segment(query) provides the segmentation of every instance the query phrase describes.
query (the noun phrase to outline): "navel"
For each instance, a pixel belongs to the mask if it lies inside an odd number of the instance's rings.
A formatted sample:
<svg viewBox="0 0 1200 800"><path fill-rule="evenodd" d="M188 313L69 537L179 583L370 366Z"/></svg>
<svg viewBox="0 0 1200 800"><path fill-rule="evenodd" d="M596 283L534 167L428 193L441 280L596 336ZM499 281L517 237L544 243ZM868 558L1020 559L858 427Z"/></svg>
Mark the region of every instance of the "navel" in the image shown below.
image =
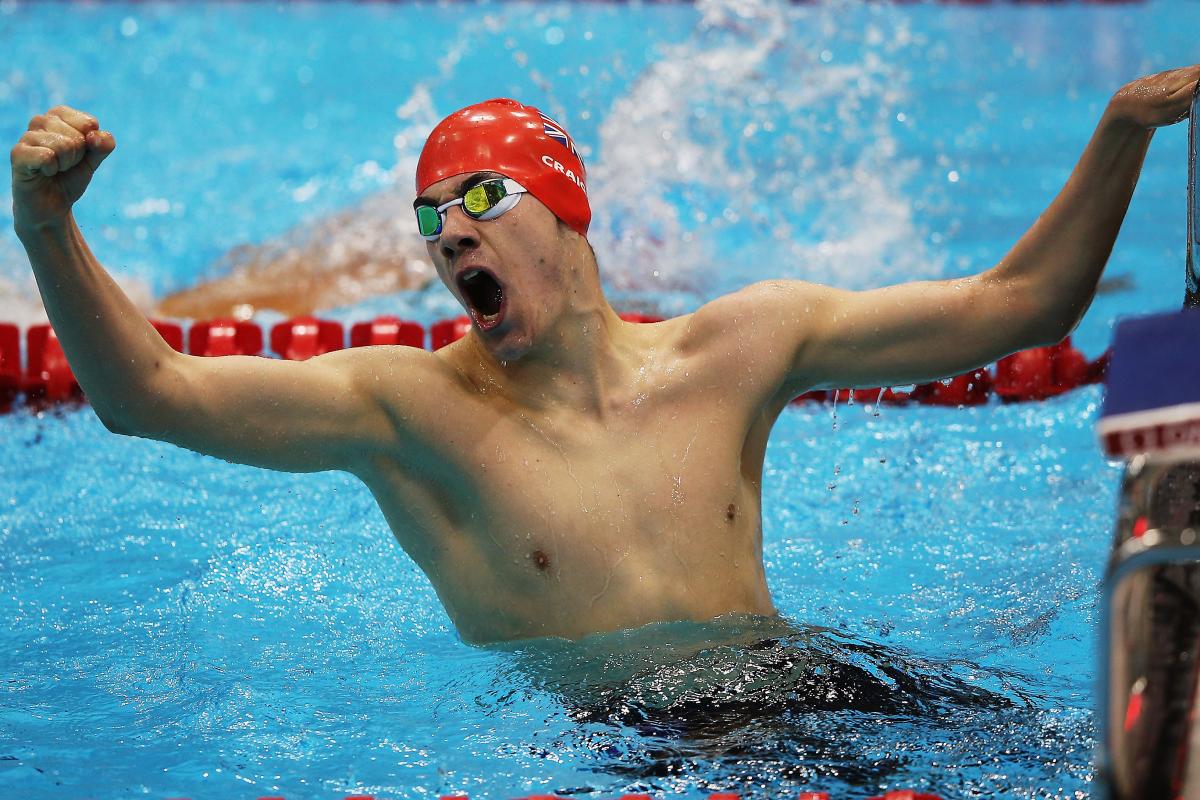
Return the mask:
<svg viewBox="0 0 1200 800"><path fill-rule="evenodd" d="M730 503L727 507L725 514L725 518L727 522L732 522L735 520L737 512L737 508L734 503Z"/></svg>
<svg viewBox="0 0 1200 800"><path fill-rule="evenodd" d="M549 556L543 551L539 549L532 552L530 556L531 559L538 570L544 572L548 571L550 564Z"/></svg>

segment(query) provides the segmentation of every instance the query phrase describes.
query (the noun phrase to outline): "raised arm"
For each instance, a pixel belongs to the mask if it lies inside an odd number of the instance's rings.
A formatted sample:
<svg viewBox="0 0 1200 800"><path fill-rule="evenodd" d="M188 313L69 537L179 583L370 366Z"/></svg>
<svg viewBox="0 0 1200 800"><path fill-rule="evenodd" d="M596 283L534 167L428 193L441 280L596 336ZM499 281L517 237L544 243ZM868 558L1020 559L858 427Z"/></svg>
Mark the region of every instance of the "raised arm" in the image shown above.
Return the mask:
<svg viewBox="0 0 1200 800"><path fill-rule="evenodd" d="M1115 94L1064 189L996 267L968 278L904 284L858 293L796 282L779 282L757 289L769 327L783 325L795 332L783 390L907 384L957 374L1024 348L1054 343L1069 334L1089 306L1125 214L1154 129L1185 119L1200 73L1200 65L1149 76L1129 84Z"/></svg>
<svg viewBox="0 0 1200 800"><path fill-rule="evenodd" d="M289 471L339 469L360 472L371 456L393 445L395 425L375 394L373 369L391 371L389 385L403 384L405 375L420 367L420 354L341 352L299 363L244 357L209 359L181 355L170 348L109 276L90 251L70 211L105 158L115 149L115 141L90 115L62 106L34 119L11 153L15 229L29 256L47 313L77 378L99 418L113 431L164 440L234 461Z"/></svg>

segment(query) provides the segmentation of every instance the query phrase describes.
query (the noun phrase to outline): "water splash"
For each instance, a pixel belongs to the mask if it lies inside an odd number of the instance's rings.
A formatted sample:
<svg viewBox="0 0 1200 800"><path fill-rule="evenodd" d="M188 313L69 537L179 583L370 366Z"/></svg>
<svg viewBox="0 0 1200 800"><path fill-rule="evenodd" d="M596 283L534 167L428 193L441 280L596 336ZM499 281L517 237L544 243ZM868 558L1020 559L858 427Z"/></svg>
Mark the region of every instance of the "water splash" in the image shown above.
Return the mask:
<svg viewBox="0 0 1200 800"><path fill-rule="evenodd" d="M419 147L440 116L458 105L469 82L464 57L472 44L499 38L514 60L480 91L541 95L541 103L571 126L588 156L594 218L592 237L608 287L626 307L639 297L666 313L678 313L763 277L799 278L856 287L941 274L940 263L926 252L913 209L921 202L906 184L915 170L903 157L896 135L897 118L910 100L907 68L922 45L903 13L891 8L840 3L800 6L760 1L706 0L695 5L691 28L679 41L653 44L656 57L630 75L618 70L594 70L548 79L548 66L525 54L567 11L551 6L530 17L525 10L502 8L461 24L461 46L440 56L432 73L416 82L396 110L395 165L346 184L385 188L359 205L317 222L305 222L239 260L237 251L218 262L222 276L272 257L287 269L337 270L339 253L351 264L371 263L370 253L389 253L383 272L411 262L428 274L422 242L409 233L406 209ZM314 293L331 286L343 298L372 290L390 291L369 269L340 280L313 280ZM8 317L41 314L36 299L19 280L2 304ZM312 191L339 176L318 172L284 180ZM0 254L16 276L24 272L18 255Z"/></svg>
<svg viewBox="0 0 1200 800"><path fill-rule="evenodd" d="M589 190L594 216L589 238L597 252L607 288L628 305L631 298L653 296L666 313L675 313L766 276L799 278L855 287L941 273L940 263L926 252L905 186L913 167L899 158L891 126L906 96L907 76L895 51L915 46L906 19L885 9L856 10L870 16L865 32L848 33L837 22L848 8L839 4L801 9L766 1L707 0L696 5L698 19L684 42L660 47L661 54L601 113L565 109L546 85L547 107L564 119L598 117L594 146L575 131L588 156ZM440 108L433 97L454 80L461 55L451 51L439 63L438 74L415 88L395 113L403 125L394 138L398 158L391 173L397 194L411 198L410 182L424 137L450 108ZM483 36L504 23L489 17L466 30L464 36ZM539 87L542 81L530 65L526 78ZM382 217L372 220L382 227L396 222Z"/></svg>
<svg viewBox="0 0 1200 800"><path fill-rule="evenodd" d="M900 160L891 124L905 96L908 77L891 52L912 45L905 19L874 9L862 42L836 22L846 9L838 5L796 8L775 3L708 0L696 5L701 19L686 42L669 47L612 106L599 129L598 157L589 172L595 216L591 237L609 285L616 290L690 290L708 298L770 275L857 286L940 272L925 250L904 185L913 168Z"/></svg>
<svg viewBox="0 0 1200 800"><path fill-rule="evenodd" d="M1021 676L960 660L935 661L904 650L851 638L831 630L794 624L782 618L730 614L708 623L677 622L588 637L576 642L547 639L498 646L513 659L504 686L526 686L558 698L568 723L566 736L579 756L597 755L592 770L613 780L671 791L738 787L747 796L779 796L819 777L833 777L848 785L876 788L904 773L905 754L879 751L874 737L894 726L929 734L952 721L958 733L987 739L996 729L1036 713L1041 702Z"/></svg>

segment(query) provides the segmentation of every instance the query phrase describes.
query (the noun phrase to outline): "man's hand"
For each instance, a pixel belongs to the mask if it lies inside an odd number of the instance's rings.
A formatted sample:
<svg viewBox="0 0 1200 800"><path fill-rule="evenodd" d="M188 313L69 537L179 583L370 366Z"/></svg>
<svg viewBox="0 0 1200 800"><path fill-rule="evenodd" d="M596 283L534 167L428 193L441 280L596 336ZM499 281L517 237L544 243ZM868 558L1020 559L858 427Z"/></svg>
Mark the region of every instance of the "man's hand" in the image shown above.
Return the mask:
<svg viewBox="0 0 1200 800"><path fill-rule="evenodd" d="M59 106L30 120L28 129L11 151L12 182L14 217L18 229L24 226L36 227L60 221L68 215L73 205L82 195L99 165L116 148L115 140L111 133L100 131L98 122L94 117L66 106Z"/></svg>
<svg viewBox="0 0 1200 800"><path fill-rule="evenodd" d="M1177 123L1187 117L1200 74L1200 64L1143 77L1120 88L1109 103L1108 113L1112 118L1142 129L1151 129Z"/></svg>

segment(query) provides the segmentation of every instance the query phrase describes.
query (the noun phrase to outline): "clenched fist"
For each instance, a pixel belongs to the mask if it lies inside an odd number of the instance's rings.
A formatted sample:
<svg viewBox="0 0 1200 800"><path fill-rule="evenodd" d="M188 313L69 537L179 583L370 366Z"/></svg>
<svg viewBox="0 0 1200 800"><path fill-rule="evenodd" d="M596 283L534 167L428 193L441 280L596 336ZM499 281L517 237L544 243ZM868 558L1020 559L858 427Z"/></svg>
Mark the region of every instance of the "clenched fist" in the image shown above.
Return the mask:
<svg viewBox="0 0 1200 800"><path fill-rule="evenodd" d="M1197 90L1200 73L1200 64L1143 77L1119 89L1108 106L1118 119L1144 129L1151 129L1177 123L1188 116L1192 99Z"/></svg>
<svg viewBox="0 0 1200 800"><path fill-rule="evenodd" d="M98 122L94 117L66 106L59 106L30 120L29 127L11 151L12 185L15 224L17 228L38 226L59 221L68 215L72 206L82 195L99 165L115 148L115 140L111 133L100 131Z"/></svg>

